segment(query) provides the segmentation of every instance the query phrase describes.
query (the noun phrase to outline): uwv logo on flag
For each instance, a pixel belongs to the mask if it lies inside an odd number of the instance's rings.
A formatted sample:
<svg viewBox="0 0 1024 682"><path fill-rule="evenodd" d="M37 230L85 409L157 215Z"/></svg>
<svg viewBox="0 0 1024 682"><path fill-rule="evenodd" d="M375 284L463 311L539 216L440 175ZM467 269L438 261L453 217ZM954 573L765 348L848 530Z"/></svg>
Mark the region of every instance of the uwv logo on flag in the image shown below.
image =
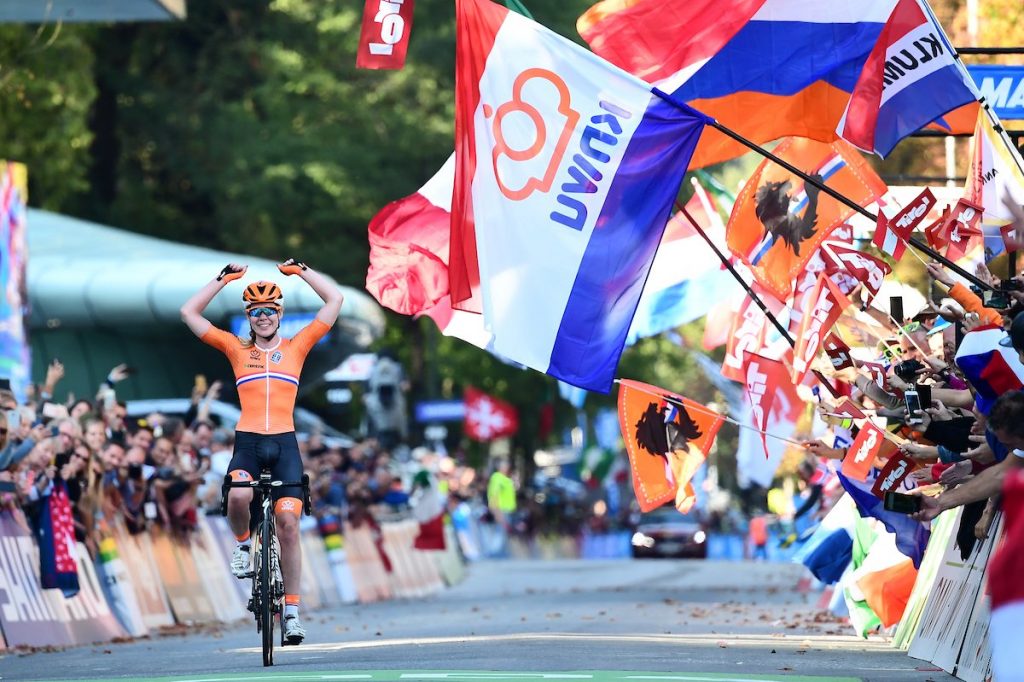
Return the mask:
<svg viewBox="0 0 1024 682"><path fill-rule="evenodd" d="M608 392L634 312L688 163L707 118L567 40L489 0L457 0L456 179L453 197L450 277L453 305L472 297L493 337L493 352L589 390Z"/></svg>
<svg viewBox="0 0 1024 682"><path fill-rule="evenodd" d="M597 101L598 112L591 116L574 149L569 148L582 113L572 108L570 89L563 78L548 69L531 68L521 72L514 82L511 99L495 108L483 103L484 117L493 119L494 145L492 159L496 182L502 194L511 201L523 201L535 192L550 193L556 177L563 168L569 179L556 188L555 200L559 205L550 214L551 220L576 230L582 230L589 214L581 196L596 193L605 176L604 168L612 159L612 153L624 131L623 122L633 118L633 113L604 98ZM530 125L522 125L525 116Z"/></svg>

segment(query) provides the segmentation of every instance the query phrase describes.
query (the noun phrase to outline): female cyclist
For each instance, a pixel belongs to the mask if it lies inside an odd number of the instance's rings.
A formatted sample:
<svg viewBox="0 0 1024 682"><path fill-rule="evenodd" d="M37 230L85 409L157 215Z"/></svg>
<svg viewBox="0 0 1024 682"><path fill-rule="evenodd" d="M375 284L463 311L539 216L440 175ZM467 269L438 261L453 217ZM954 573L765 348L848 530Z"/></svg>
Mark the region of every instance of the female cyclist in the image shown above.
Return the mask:
<svg viewBox="0 0 1024 682"><path fill-rule="evenodd" d="M337 319L344 296L321 275L292 258L277 266L283 274L299 276L325 301L313 321L288 340L278 334L283 313L283 295L278 285L267 281L253 282L245 288L242 298L250 326L250 338L240 338L216 327L203 316L203 311L224 286L244 275L248 266L231 263L181 307L181 317L197 338L225 353L232 366L241 408L229 474L236 481L257 479L262 466L269 466L275 480L297 481L302 477L303 469L294 429L293 414L302 366L309 351L329 330ZM281 569L286 592L283 627L286 644L297 645L306 637L298 615L301 569L301 553L298 524L302 508L301 495L297 488L280 488L275 491L275 516L281 551ZM250 575L250 504L253 494L249 488L231 488L228 500L228 521L237 541L231 563L232 574L241 579Z"/></svg>

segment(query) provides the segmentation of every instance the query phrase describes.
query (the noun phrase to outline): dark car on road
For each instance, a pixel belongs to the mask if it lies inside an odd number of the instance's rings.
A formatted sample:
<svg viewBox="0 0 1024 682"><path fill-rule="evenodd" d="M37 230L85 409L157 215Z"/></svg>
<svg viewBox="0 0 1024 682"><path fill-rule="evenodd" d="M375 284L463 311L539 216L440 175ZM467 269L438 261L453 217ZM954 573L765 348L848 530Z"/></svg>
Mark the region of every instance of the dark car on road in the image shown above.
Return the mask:
<svg viewBox="0 0 1024 682"><path fill-rule="evenodd" d="M671 504L639 515L631 541L633 558L707 558L707 538L705 530L696 513L681 514Z"/></svg>

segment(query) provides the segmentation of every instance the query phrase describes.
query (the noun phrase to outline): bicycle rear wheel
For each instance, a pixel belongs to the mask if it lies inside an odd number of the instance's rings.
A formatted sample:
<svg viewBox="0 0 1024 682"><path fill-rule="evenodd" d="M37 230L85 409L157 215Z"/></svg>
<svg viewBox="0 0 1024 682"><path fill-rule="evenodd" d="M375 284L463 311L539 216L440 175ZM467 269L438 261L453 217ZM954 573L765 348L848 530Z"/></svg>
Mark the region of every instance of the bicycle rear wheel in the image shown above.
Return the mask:
<svg viewBox="0 0 1024 682"><path fill-rule="evenodd" d="M265 514L260 523L261 547L259 568L260 594L259 614L262 637L263 661L265 667L273 665L274 632L273 609L273 576L271 568L272 560L272 542L271 519Z"/></svg>

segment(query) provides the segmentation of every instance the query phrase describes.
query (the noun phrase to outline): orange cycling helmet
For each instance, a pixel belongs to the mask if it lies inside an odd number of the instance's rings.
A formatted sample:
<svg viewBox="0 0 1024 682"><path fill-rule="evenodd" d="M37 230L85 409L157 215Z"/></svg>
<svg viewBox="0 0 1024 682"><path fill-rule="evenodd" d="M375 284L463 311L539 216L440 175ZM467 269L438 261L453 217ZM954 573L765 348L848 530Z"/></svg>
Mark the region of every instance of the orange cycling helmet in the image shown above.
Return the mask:
<svg viewBox="0 0 1024 682"><path fill-rule="evenodd" d="M277 284L269 281L260 280L249 284L245 289L242 297L247 307L271 304L280 306L280 300L283 299L283 294Z"/></svg>

